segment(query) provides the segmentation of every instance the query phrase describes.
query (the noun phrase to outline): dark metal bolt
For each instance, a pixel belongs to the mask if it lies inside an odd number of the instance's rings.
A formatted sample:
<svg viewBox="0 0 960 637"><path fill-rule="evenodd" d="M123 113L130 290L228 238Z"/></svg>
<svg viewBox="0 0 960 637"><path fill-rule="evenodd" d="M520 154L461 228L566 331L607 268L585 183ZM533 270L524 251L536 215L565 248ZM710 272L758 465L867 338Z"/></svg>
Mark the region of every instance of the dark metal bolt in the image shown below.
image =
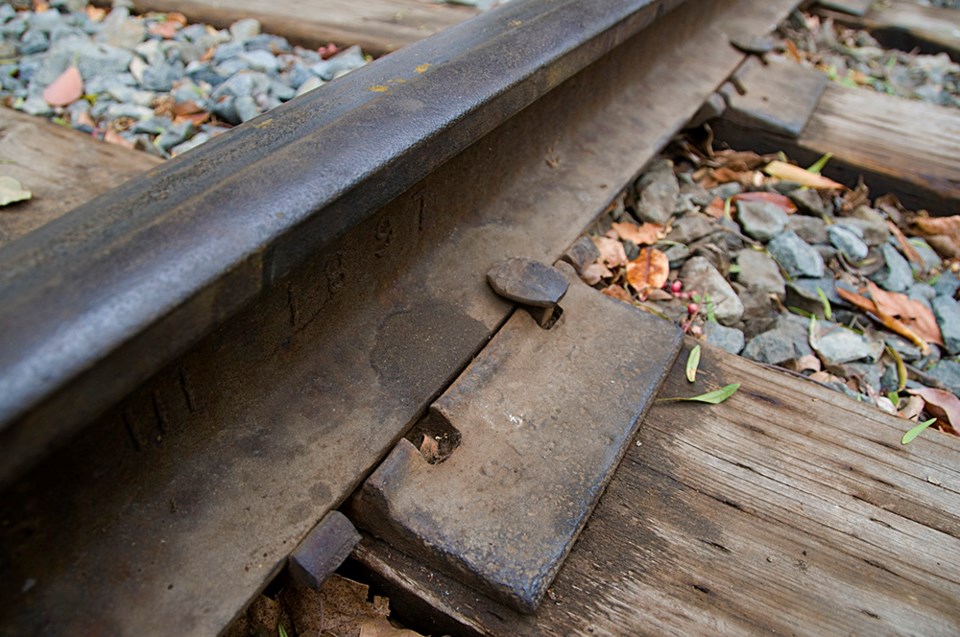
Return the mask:
<svg viewBox="0 0 960 637"><path fill-rule="evenodd" d="M528 311L541 327L546 327L554 316L555 311L568 288L568 281L561 272L553 267L527 257L517 257L504 260L487 272L487 279L492 288L498 295L518 303Z"/></svg>

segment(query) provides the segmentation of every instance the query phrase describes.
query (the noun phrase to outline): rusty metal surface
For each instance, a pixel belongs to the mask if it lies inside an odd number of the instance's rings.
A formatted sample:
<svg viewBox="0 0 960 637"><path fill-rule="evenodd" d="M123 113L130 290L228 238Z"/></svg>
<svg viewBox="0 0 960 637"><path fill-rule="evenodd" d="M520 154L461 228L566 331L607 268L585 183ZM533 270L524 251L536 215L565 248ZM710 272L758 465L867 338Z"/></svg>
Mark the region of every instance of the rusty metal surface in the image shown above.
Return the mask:
<svg viewBox="0 0 960 637"><path fill-rule="evenodd" d="M82 426L315 253L331 245L451 157L624 40L682 0L530 0L509 4L384 58L325 87L286 104L76 210L23 240L0 250L0 484L8 483L16 474Z"/></svg>
<svg viewBox="0 0 960 637"><path fill-rule="evenodd" d="M543 329L525 312L518 310L450 388L431 407L431 417L443 419L461 434L461 444L444 463L432 464L405 438L366 481L351 503L350 515L358 524L415 557L453 574L522 612L534 612L615 469L680 349L681 332L675 325L606 296L580 282L571 265L561 266L571 286L561 305L564 313L551 329Z"/></svg>
<svg viewBox="0 0 960 637"><path fill-rule="evenodd" d="M553 262L743 59L732 47L715 47L736 32L761 31L781 18L796 1L780 0L758 6L746 0L728 0L704 6L683 6L521 112L420 181L265 291L263 296L150 379L0 496L0 634L177 635L218 633L285 565L290 552L326 513L343 501L506 318L510 306L489 291L484 273L505 256L522 255ZM223 288L212 287L210 309L222 302ZM183 316L193 316L194 307L186 303ZM159 329L157 341L173 338Z"/></svg>
<svg viewBox="0 0 960 637"><path fill-rule="evenodd" d="M346 517L338 511L330 511L310 532L290 555L288 568L294 581L300 585L319 590L322 585L346 559L362 537Z"/></svg>

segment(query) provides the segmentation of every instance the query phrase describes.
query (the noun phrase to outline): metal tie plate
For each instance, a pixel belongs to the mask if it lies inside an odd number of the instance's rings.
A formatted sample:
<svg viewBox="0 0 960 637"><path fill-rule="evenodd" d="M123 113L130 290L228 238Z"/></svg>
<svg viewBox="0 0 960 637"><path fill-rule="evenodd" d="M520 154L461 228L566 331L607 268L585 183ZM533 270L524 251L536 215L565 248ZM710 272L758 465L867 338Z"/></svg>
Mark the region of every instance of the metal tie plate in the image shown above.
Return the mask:
<svg viewBox="0 0 960 637"><path fill-rule="evenodd" d="M675 325L608 297L582 283L568 263L557 266L569 282L560 317L550 329L545 329L526 311L516 311L501 330L431 409L419 426L425 432L448 433L461 442L444 461L431 464L414 444L404 438L366 481L350 503L350 515L357 524L404 551L523 612L533 612L542 599L626 449L680 348L681 333Z"/></svg>

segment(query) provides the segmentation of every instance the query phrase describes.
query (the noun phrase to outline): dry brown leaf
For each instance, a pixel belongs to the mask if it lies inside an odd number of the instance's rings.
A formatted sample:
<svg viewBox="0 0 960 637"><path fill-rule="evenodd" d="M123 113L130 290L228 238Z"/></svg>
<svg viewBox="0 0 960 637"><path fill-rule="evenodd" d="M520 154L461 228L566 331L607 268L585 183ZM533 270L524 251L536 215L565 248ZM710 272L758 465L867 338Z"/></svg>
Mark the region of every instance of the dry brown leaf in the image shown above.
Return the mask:
<svg viewBox="0 0 960 637"><path fill-rule="evenodd" d="M652 223L645 223L639 226L631 222L615 222L611 226L621 240L630 240L638 246L647 245L652 245L664 237L664 230L663 226Z"/></svg>
<svg viewBox="0 0 960 637"><path fill-rule="evenodd" d="M907 213L907 211L900 202L896 195L891 193L887 193L876 198L873 202L872 207L882 212L893 222L899 224Z"/></svg>
<svg viewBox="0 0 960 637"><path fill-rule="evenodd" d="M730 149L715 151L711 161L716 167L725 167L738 172L743 172L756 170L770 161L774 156L760 155L751 151L737 151Z"/></svg>
<svg viewBox="0 0 960 637"><path fill-rule="evenodd" d="M71 65L43 90L42 96L45 101L52 106L66 106L78 100L83 94L83 79L76 65Z"/></svg>
<svg viewBox="0 0 960 637"><path fill-rule="evenodd" d="M641 294L648 290L661 288L667 281L669 274L669 260L664 253L654 248L642 248L635 259L628 264L626 276L628 283Z"/></svg>
<svg viewBox="0 0 960 637"><path fill-rule="evenodd" d="M627 257L622 243L618 240L607 237L602 237L596 236L591 238L601 254L599 261L601 263L609 268L617 268L627 264Z"/></svg>
<svg viewBox="0 0 960 637"><path fill-rule="evenodd" d="M899 412L899 416L906 419L916 421L923 409L925 404L924 400L918 396L911 396L903 407Z"/></svg>
<svg viewBox="0 0 960 637"><path fill-rule="evenodd" d="M605 266L601 263L597 262L589 265L584 268L580 275L582 280L589 285L596 285L602 280L613 276L613 273Z"/></svg>
<svg viewBox="0 0 960 637"><path fill-rule="evenodd" d="M929 353L929 344L902 322L879 309L874 301L863 296L845 289L838 286L836 290L840 297L865 312L871 315L888 329L906 338L918 346L924 354Z"/></svg>
<svg viewBox="0 0 960 637"><path fill-rule="evenodd" d="M435 462L439 455L439 444L437 440L431 436L423 433L423 439L419 448L421 453L428 462L433 463Z"/></svg>
<svg viewBox="0 0 960 637"><path fill-rule="evenodd" d="M797 208L795 204L786 196L776 192L760 191L753 191L736 194L732 197L732 201L765 201L776 205L789 214L796 212Z"/></svg>
<svg viewBox="0 0 960 637"><path fill-rule="evenodd" d="M112 129L108 129L105 133L103 138L105 142L124 147L130 149L134 149L134 143L126 139Z"/></svg>
<svg viewBox="0 0 960 637"><path fill-rule="evenodd" d="M857 185L852 189L845 192L841 199L840 210L844 213L850 213L858 207L862 205L870 205L869 194L869 189L866 185L862 176L859 176Z"/></svg>
<svg viewBox="0 0 960 637"><path fill-rule="evenodd" d="M941 331L931 310L923 304L901 293L889 292L882 289L872 282L868 280L866 289L880 311L898 319L924 340L943 345L943 341Z"/></svg>
<svg viewBox="0 0 960 637"><path fill-rule="evenodd" d="M923 388L906 390L912 395L921 397L926 403L925 409L932 415L937 417L941 425L946 425L944 429L950 433L957 434L956 428L960 426L960 399L950 391L925 387Z"/></svg>
<svg viewBox="0 0 960 637"><path fill-rule="evenodd" d="M926 272L926 265L922 258L914 246L909 241L897 225L892 221L888 220L887 223L889 229L896 239L901 249L901 251L908 259L919 267L921 272Z"/></svg>
<svg viewBox="0 0 960 637"><path fill-rule="evenodd" d="M360 627L359 637L424 637L420 633L407 629L399 629L392 626L387 619L381 618L365 619Z"/></svg>
<svg viewBox="0 0 960 637"><path fill-rule="evenodd" d="M148 29L149 35L157 36L163 39L173 39L180 29L181 25L173 21L165 21L151 24Z"/></svg>
<svg viewBox="0 0 960 637"><path fill-rule="evenodd" d="M796 62L802 62L802 56L799 51L795 43L788 38L784 41L786 48L787 54Z"/></svg>
<svg viewBox="0 0 960 637"><path fill-rule="evenodd" d="M620 284L612 284L601 290L604 295L624 301L629 302L633 301L630 295Z"/></svg>
<svg viewBox="0 0 960 637"><path fill-rule="evenodd" d="M96 128L96 123L87 111L79 111L76 116L76 120L75 120L77 124L87 126L92 129Z"/></svg>
<svg viewBox="0 0 960 637"><path fill-rule="evenodd" d="M704 211L707 215L718 219L724 216L726 209L725 200L719 197L715 197Z"/></svg>
<svg viewBox="0 0 960 637"><path fill-rule="evenodd" d="M190 114L174 117L174 123L181 123L187 121L192 122L196 128L210 120L211 116L210 112L199 112L201 113Z"/></svg>
<svg viewBox="0 0 960 637"><path fill-rule="evenodd" d="M822 365L820 360L815 354L809 354L787 362L784 366L789 369L796 372L803 372L808 371L817 372L821 371Z"/></svg>
<svg viewBox="0 0 960 637"><path fill-rule="evenodd" d="M947 258L953 258L960 255L960 215L945 217L931 217L917 216L912 221L912 226L917 232L926 238L938 253ZM946 237L946 242L942 239L934 241L933 237Z"/></svg>
<svg viewBox="0 0 960 637"><path fill-rule="evenodd" d="M754 171L735 171L726 167L719 167L709 171L708 177L714 182L711 186L703 185L708 188L714 185L736 182L744 186L749 186L753 185L755 180Z"/></svg>
<svg viewBox="0 0 960 637"><path fill-rule="evenodd" d="M183 13L177 12L170 12L166 14L166 20L178 23L182 26L186 26L187 22L187 18Z"/></svg>
<svg viewBox="0 0 960 637"><path fill-rule="evenodd" d="M646 300L651 301L672 301L675 297L673 294L663 289L657 288L655 289L648 289L646 296Z"/></svg>
<svg viewBox="0 0 960 637"><path fill-rule="evenodd" d="M836 384L843 385L845 380L826 371L819 371L812 374L807 378L825 384Z"/></svg>
<svg viewBox="0 0 960 637"><path fill-rule="evenodd" d="M87 5L85 9L86 14L89 19L94 22L102 22L105 17L107 13L106 9L101 8L91 5Z"/></svg>
<svg viewBox="0 0 960 637"><path fill-rule="evenodd" d="M198 114L205 112L203 108L191 100L180 102L175 102L172 104L170 109L174 116L182 116Z"/></svg>
<svg viewBox="0 0 960 637"><path fill-rule="evenodd" d="M764 168L764 172L771 176L787 181L799 184L810 188L836 190L844 189L844 186L821 175L812 173L801 167L777 160L771 162Z"/></svg>

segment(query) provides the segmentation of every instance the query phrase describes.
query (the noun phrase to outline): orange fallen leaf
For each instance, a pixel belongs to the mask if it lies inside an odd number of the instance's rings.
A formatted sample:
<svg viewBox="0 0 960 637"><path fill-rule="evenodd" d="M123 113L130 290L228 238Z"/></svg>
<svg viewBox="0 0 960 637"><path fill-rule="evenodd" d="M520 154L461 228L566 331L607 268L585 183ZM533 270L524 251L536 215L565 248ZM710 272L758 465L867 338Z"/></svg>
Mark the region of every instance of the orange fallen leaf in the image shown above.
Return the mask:
<svg viewBox="0 0 960 637"><path fill-rule="evenodd" d="M639 246L646 245L652 245L664 237L664 229L662 225L651 223L645 223L640 226L630 222L615 222L611 226L621 240L628 240Z"/></svg>
<svg viewBox="0 0 960 637"><path fill-rule="evenodd" d="M148 30L149 34L166 39L173 39L182 26L178 23L173 21L165 21L151 24Z"/></svg>
<svg viewBox="0 0 960 637"><path fill-rule="evenodd" d="M628 283L642 295L648 290L661 288L667 281L669 274L669 260L664 253L654 248L642 248L637 257L627 265L626 279Z"/></svg>
<svg viewBox="0 0 960 637"><path fill-rule="evenodd" d="M836 291L840 297L870 315L888 329L906 338L919 347L924 354L929 353L929 344L902 322L879 309L874 301L863 296L837 286Z"/></svg>
<svg viewBox="0 0 960 637"><path fill-rule="evenodd" d="M796 62L802 62L802 57L795 43L791 40L788 37L785 41L786 49L789 56L791 58Z"/></svg>
<svg viewBox="0 0 960 637"><path fill-rule="evenodd" d="M949 391L925 387L923 388L906 390L912 395L921 397L926 403L925 409L932 415L937 417L943 430L957 436L957 427L960 427L960 398Z"/></svg>
<svg viewBox="0 0 960 637"><path fill-rule="evenodd" d="M43 13L49 11L49 4L44 0L33 0L33 9L35 13Z"/></svg>
<svg viewBox="0 0 960 637"><path fill-rule="evenodd" d="M878 310L898 319L926 341L943 345L943 341L941 331L931 310L921 302L911 299L905 294L885 291L872 282L867 281L867 290L874 301Z"/></svg>
<svg viewBox="0 0 960 637"><path fill-rule="evenodd" d="M87 5L85 9L86 14L89 19L94 22L102 22L108 12L105 9L93 6L94 5Z"/></svg>
<svg viewBox="0 0 960 637"><path fill-rule="evenodd" d="M718 219L724 216L726 209L725 200L719 197L715 197L704 211L705 214Z"/></svg>
<svg viewBox="0 0 960 637"><path fill-rule="evenodd" d="M812 188L819 189L844 189L844 186L821 175L810 172L803 168L798 166L777 160L771 162L764 168L764 172L771 176Z"/></svg>
<svg viewBox="0 0 960 637"><path fill-rule="evenodd" d="M191 100L189 100L182 102L175 102L170 109L174 116L180 116L196 114L204 112L203 108Z"/></svg>
<svg viewBox="0 0 960 637"><path fill-rule="evenodd" d="M52 106L66 106L74 102L83 95L83 79L78 69L75 65L71 65L59 76L45 88L42 94L44 100Z"/></svg>
<svg viewBox="0 0 960 637"><path fill-rule="evenodd" d="M199 126L210 120L211 116L210 112L200 112L198 113L190 114L178 116L174 118L174 123L181 123L185 121L191 121L195 126Z"/></svg>
<svg viewBox="0 0 960 637"><path fill-rule="evenodd" d="M614 238L596 236L591 238L601 254L598 262L610 268L617 268L627 264L627 259L623 244Z"/></svg>
<svg viewBox="0 0 960 637"><path fill-rule="evenodd" d="M797 208L795 204L786 196L776 192L760 191L753 191L736 194L732 197L732 201L765 201L776 205L789 214L796 212Z"/></svg>
<svg viewBox="0 0 960 637"><path fill-rule="evenodd" d="M166 14L166 20L169 22L174 22L179 24L182 26L186 26L187 23L187 19L185 15L179 12L170 12Z"/></svg>
<svg viewBox="0 0 960 637"><path fill-rule="evenodd" d="M605 295L617 299L628 302L632 301L630 294L621 286L617 284L613 284L600 291Z"/></svg>
<svg viewBox="0 0 960 637"><path fill-rule="evenodd" d="M134 149L134 143L126 139L112 129L108 129L104 135L104 141L113 144L130 149Z"/></svg>

